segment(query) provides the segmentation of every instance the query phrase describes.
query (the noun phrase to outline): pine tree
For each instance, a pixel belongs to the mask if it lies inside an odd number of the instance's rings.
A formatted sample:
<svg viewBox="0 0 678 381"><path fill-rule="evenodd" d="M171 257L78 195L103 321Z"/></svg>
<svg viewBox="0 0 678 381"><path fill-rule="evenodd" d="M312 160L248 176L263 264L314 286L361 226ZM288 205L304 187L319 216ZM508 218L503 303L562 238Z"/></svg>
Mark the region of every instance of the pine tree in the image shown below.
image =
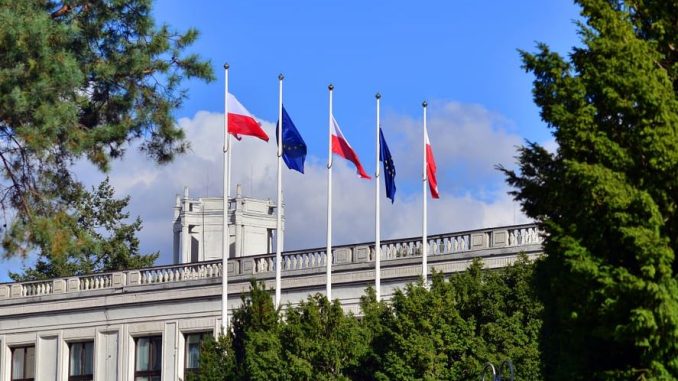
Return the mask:
<svg viewBox="0 0 678 381"><path fill-rule="evenodd" d="M181 85L186 78L213 80L211 65L185 50L197 39L197 31L192 29L181 35L166 25L156 26L152 17L151 0L68 0L58 3L51 0L0 0L0 177L0 205L6 217L2 243L6 256L25 255L37 249L55 256L64 256L77 245L78 238L62 223L81 191L81 186L72 173L72 164L77 160L86 159L106 171L111 160L122 156L131 143L137 141L150 158L165 163L188 148L183 133L175 124L172 114L187 96Z"/></svg>
<svg viewBox="0 0 678 381"><path fill-rule="evenodd" d="M90 191L81 191L73 202L74 208L66 211L60 216L59 227L74 239L68 251L63 255L56 255L44 249L38 253L38 257L34 266L25 268L23 274L10 273L10 277L16 281L24 281L83 275L98 272L115 271L152 266L160 253L144 254L139 253L139 241L136 235L142 228L142 222L139 217L127 224L130 215L126 211L129 201L129 196L121 199L114 198L114 190L107 177L104 181Z"/></svg>
<svg viewBox="0 0 678 381"><path fill-rule="evenodd" d="M521 52L525 69L535 75L534 98L541 111L541 117L552 129L558 148L554 154L533 142L520 149L518 173L504 169L526 214L540 221L545 232L545 261L538 267L539 291L545 310L543 349L546 378L556 380L678 379L678 289L675 252L678 245L678 133L678 105L676 94L678 87L678 5L675 1L635 0L580 0L584 22L578 24L583 46L575 48L567 60L540 43L536 53Z"/></svg>

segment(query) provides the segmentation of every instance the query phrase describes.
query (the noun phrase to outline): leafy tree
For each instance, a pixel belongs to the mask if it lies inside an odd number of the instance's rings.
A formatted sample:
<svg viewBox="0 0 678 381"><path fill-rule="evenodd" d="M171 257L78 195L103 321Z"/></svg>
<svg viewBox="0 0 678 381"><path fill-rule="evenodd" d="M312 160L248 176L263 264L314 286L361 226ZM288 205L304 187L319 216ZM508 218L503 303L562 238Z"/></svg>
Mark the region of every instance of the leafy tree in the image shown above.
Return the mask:
<svg viewBox="0 0 678 381"><path fill-rule="evenodd" d="M187 381L218 381L235 380L234 375L236 371L235 357L233 354L231 336L225 335L220 335L216 340L210 336L205 340L201 346L199 361L199 368L200 370L198 374L191 373L185 376Z"/></svg>
<svg viewBox="0 0 678 381"><path fill-rule="evenodd" d="M365 291L365 295L361 296L360 301L360 308L362 316L359 322L362 327L366 345L370 348L362 358L359 365L350 374L352 380L376 380L378 375L377 371L382 368L382 349L386 348L388 337L385 331L393 316L388 304L386 301L377 301L375 290L370 286Z"/></svg>
<svg viewBox="0 0 678 381"><path fill-rule="evenodd" d="M372 341L372 347L379 360L376 375L377 380L478 380L483 364L489 361L497 366L507 359L511 359L517 368L516 378L523 380L541 380L539 341L542 308L535 295L533 282L533 265L523 256L514 265L498 270L483 270L481 260L474 261L467 271L451 276L447 282L439 272L433 275L432 282L428 288L419 283L408 285L405 290L396 292L389 307L380 309L381 323L372 323L384 332ZM364 315L374 321L372 313Z"/></svg>
<svg viewBox="0 0 678 381"><path fill-rule="evenodd" d="M294 380L350 380L352 375L360 372L360 367L364 357L369 353L370 349L366 333L352 315L346 315L338 300L331 302L324 295L316 294L311 296L297 307L288 307L285 320L281 334L285 359L289 366L290 377Z"/></svg>
<svg viewBox="0 0 678 381"><path fill-rule="evenodd" d="M244 380L281 380L286 379L286 365L282 359L282 346L280 340L280 334L279 311L275 309L273 301L271 296L262 283L252 281L249 293L242 296L242 306L234 311L230 335L236 364L235 379Z"/></svg>
<svg viewBox="0 0 678 381"><path fill-rule="evenodd" d="M539 339L542 326L541 316L544 308L537 298L534 281L534 265L522 254L518 261L509 267L491 271L483 270L481 261L475 260L467 271L450 277L449 285L456 293L456 307L464 320L474 324L474 334L482 344L472 348L479 362L489 361L498 366L506 359L511 359L516 368L516 379L525 380L539 380L543 379L540 361Z"/></svg>
<svg viewBox="0 0 678 381"><path fill-rule="evenodd" d="M410 284L402 291L397 291L391 301L390 312L391 318L387 320L383 340L385 347L376 349L384 351L380 354L382 366L376 374L378 380L427 380L452 379L456 380L467 379L479 365L473 358L472 348L476 348L480 343L475 339L473 322L466 322L455 307L456 297L454 291L445 281L440 273L434 275L429 291L421 282Z"/></svg>
<svg viewBox="0 0 678 381"><path fill-rule="evenodd" d="M434 275L430 289L420 284L409 284L404 291L397 291L390 302L377 302L375 292L370 287L361 299L362 318L345 314L338 300L331 302L321 294L311 295L297 306L287 305L283 319L273 307L272 297L261 284L253 283L250 292L244 296L242 306L234 312L232 330L223 342L231 346L226 349L203 348L201 356L201 374L219 374L215 369L222 369L221 378L200 378L209 380L477 380L483 364L488 360L498 364L507 358L513 359L517 369L517 378L523 380L542 380L538 344L541 307L535 296L533 286L533 265L524 257L511 267L493 271L482 270L481 261L474 262L469 271L446 280L440 273Z"/></svg>
<svg viewBox="0 0 678 381"><path fill-rule="evenodd" d="M358 368L369 347L364 331L357 320L351 315L346 315L338 301L331 303L321 294L313 295L297 306L288 305L283 319L273 305L272 297L262 284L253 281L249 292L242 297L243 305L233 312L232 330L219 340L220 346L207 345L201 349L199 381L228 380L340 380L359 379L352 376L362 370Z"/></svg>
<svg viewBox="0 0 678 381"><path fill-rule="evenodd" d="M71 173L72 162L85 158L103 170L107 170L111 159L120 158L133 141L141 141L140 147L154 160L164 163L188 148L183 133L174 123L172 113L187 96L181 85L186 78L214 79L210 65L185 50L198 38L195 29L179 35L166 25L156 26L151 16L151 0L65 0L59 3L49 0L0 0L0 132L0 206L9 220L4 229L2 244L7 256L28 254L37 248L51 256L64 256L81 245L79 237L73 236L67 212L79 198L81 186Z"/></svg>
<svg viewBox="0 0 678 381"><path fill-rule="evenodd" d="M584 21L578 24L583 46L575 48L567 60L540 43L536 53L522 52L524 68L535 75L533 92L543 120L551 127L558 149L554 154L535 143L529 143L519 151L520 172L504 171L527 215L541 221L546 239L544 247L547 257L537 270L540 296L544 304L543 356L546 378L558 380L678 379L678 290L675 253L678 243L678 133L678 60L678 4L674 1L644 0L579 0Z"/></svg>
<svg viewBox="0 0 678 381"><path fill-rule="evenodd" d="M62 231L74 238L74 242L67 254L57 256L48 251L41 251L34 267L24 268L24 274L10 273L10 277L16 281L34 280L81 275L96 272L111 271L152 266L159 254L155 253L143 255L139 253L139 241L135 234L142 229L142 220L138 217L130 223L124 223L129 217L129 213L125 211L129 202L129 196L121 199L114 199L114 190L107 178L90 192L82 190L74 201L74 208L64 213L60 222Z"/></svg>

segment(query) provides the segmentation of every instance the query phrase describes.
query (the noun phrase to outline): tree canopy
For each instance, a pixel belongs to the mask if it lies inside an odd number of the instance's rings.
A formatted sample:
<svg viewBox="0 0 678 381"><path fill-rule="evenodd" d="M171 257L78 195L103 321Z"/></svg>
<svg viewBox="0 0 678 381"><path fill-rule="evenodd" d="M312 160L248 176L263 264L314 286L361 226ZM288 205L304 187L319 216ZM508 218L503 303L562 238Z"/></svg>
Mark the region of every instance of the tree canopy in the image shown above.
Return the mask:
<svg viewBox="0 0 678 381"><path fill-rule="evenodd" d="M86 159L105 171L112 159L120 158L135 140L152 160L162 163L185 151L188 145L181 130L175 125L172 112L181 105L187 94L180 84L187 78L213 80L211 65L186 51L199 35L195 29L180 34L166 25L157 26L151 16L151 0L67 0L60 2L45 0L0 0L0 205L7 219L3 232L3 247L7 256L30 253L37 248L50 256L60 256L82 243L68 231L68 211L81 193L81 186L70 169L75 160Z"/></svg>
<svg viewBox="0 0 678 381"><path fill-rule="evenodd" d="M675 252L678 245L678 104L676 96L678 87L678 3L672 1L637 0L579 0L584 20L578 24L583 46L574 47L568 59L552 51L546 44L539 44L536 53L521 52L525 69L535 75L533 91L542 118L552 130L558 149L552 153L533 141L519 149L519 172L503 169L527 215L540 221L546 234L544 248L547 258L538 268L539 289L545 312L542 340L546 378L556 380L678 379L678 289Z"/></svg>
<svg viewBox="0 0 678 381"><path fill-rule="evenodd" d="M359 316L345 313L338 300L331 302L318 293L296 306L289 305L282 311L275 310L271 295L261 284L253 283L240 308L233 312L232 329L216 341L209 340L203 347L200 357L200 373L190 379L203 381L250 380L478 380L484 363L491 361L497 365L510 357L517 366L516 380L542 380L538 341L541 324L540 315L542 310L534 292L532 264L523 258L509 268L491 271L482 269L481 261L476 261L467 272L444 279L441 273L435 274L430 288L418 283L409 285L403 290L398 290L389 302L377 302L374 290L369 289L361 299Z"/></svg>
<svg viewBox="0 0 678 381"><path fill-rule="evenodd" d="M74 238L74 243L64 255L50 256L49 252L40 251L35 265L24 268L23 274L10 273L10 277L16 281L22 281L74 276L100 272L112 271L152 266L160 253L141 254L139 250L139 241L136 235L142 228L142 222L139 217L128 222L130 216L126 209L129 202L129 196L119 199L114 198L114 190L107 177L102 183L88 191L82 190L73 201L73 207L68 210L68 217L60 221L62 230Z"/></svg>

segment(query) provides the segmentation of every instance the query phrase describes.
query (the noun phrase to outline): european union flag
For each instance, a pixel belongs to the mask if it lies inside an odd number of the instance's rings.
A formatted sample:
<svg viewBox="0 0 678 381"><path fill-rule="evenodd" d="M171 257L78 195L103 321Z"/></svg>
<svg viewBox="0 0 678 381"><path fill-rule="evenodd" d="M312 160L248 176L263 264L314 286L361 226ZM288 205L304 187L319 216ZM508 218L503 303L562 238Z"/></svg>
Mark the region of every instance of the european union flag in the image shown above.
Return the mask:
<svg viewBox="0 0 678 381"><path fill-rule="evenodd" d="M288 114L283 105L282 112L282 158L289 169L296 170L304 174L304 163L307 152L307 147L305 143ZM279 121L276 127L276 141L278 138L278 131Z"/></svg>
<svg viewBox="0 0 678 381"><path fill-rule="evenodd" d="M395 193L396 191L395 178L396 172L390 151L388 147L384 138L383 132L380 127L379 134L380 132L380 159L383 163L384 174L386 193L387 198L391 199L392 203L394 202Z"/></svg>

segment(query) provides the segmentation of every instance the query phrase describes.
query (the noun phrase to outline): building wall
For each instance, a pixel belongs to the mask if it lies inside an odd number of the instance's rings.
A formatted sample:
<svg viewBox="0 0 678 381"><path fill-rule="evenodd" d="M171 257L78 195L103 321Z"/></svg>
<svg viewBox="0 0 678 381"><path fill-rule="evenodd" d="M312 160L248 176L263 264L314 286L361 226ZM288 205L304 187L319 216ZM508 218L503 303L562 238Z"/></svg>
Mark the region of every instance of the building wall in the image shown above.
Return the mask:
<svg viewBox="0 0 678 381"><path fill-rule="evenodd" d="M218 333L221 326L221 260L191 264L159 267L36 282L0 284L0 381L10 380L11 348L22 345L36 345L37 381L68 380L69 343L94 339L94 380L134 381L135 338L150 335L162 335L162 380L183 380L185 335L196 332ZM429 241L429 269L449 274L464 270L476 258L482 258L487 268L503 267L515 261L520 253L526 253L530 259L541 255L541 241L535 226L524 225L434 236ZM340 300L348 312L359 313L358 302L366 287L375 285L375 247L369 243L337 247L333 250L332 295ZM323 252L318 249L283 253L282 303L295 305L315 293L324 293L326 276ZM383 242L380 252L382 263L381 280L383 297L389 299L396 289L418 279L421 272L420 240L413 238ZM238 307L253 278L263 282L271 290L275 287L271 255L230 259L227 273L229 313Z"/></svg>
<svg viewBox="0 0 678 381"><path fill-rule="evenodd" d="M190 198L187 188L182 198L178 197L174 208L173 234L174 244L174 263L190 263L218 259L222 258L223 216L223 199L219 197ZM269 253L275 250L273 243L277 223L276 206L272 201L249 198L241 195L238 185L236 196L230 199L229 206L229 228L230 258L257 255Z"/></svg>

